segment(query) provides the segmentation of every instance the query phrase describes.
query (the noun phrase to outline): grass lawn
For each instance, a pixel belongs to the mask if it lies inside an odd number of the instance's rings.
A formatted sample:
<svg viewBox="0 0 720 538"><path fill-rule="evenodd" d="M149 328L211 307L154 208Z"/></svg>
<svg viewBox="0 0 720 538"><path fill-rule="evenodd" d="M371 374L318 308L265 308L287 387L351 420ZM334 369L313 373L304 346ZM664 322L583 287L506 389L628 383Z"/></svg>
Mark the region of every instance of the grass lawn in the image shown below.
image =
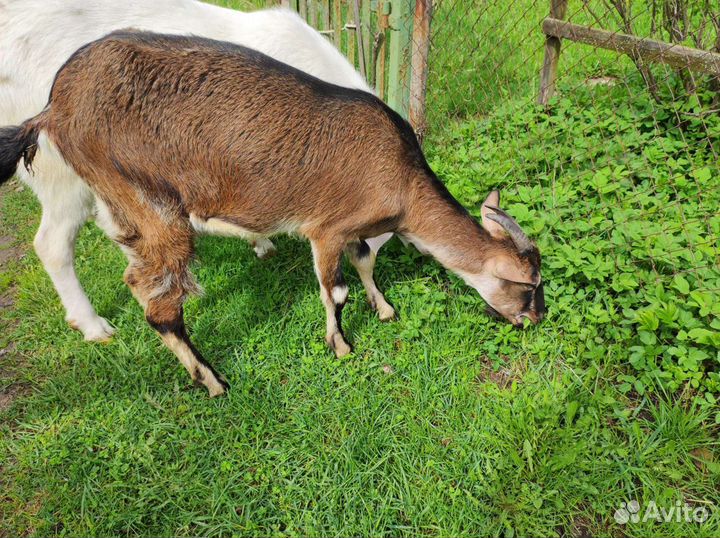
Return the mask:
<svg viewBox="0 0 720 538"><path fill-rule="evenodd" d="M226 397L210 400L204 391L189 387L187 374L144 321L142 312L121 281L125 258L92 224L82 230L77 255L78 274L99 313L119 329L108 345L89 344L66 326L58 298L30 246L41 212L32 194L7 184L0 192L0 239L0 251L21 245L28 254L0 267L0 297L13 297L14 304L0 312L0 394L13 394L0 408L0 536L230 535L393 536L720 536L720 412L720 353L718 165L713 142L720 133L718 117L696 116L706 101L666 107L650 103L632 66L604 54L586 58L588 49L569 47L565 59L578 68L561 79L560 96L549 115L532 104L537 57L539 33L506 54L512 69L456 68L457 80L431 73L431 84L456 90L431 92L429 98L450 122L431 115L434 127L426 146L429 161L454 194L476 214L487 190L503 186L504 205L536 239L542 252L548 314L544 323L521 332L486 316L480 296L434 262L393 240L378 257L377 282L401 315L398 322L381 324L366 304L362 287L348 263L345 268L351 294L343 322L356 353L337 361L324 344L324 316L307 243L281 236L276 257L260 262L245 242L207 237L198 239L195 273L206 294L188 301L185 316L196 343L232 386ZM706 508L710 518L702 524L682 520L617 523L613 513L631 500L669 510L678 504ZM517 43L545 11L537 7L530 18L517 11L502 33L514 31ZM472 81L482 92L470 96L481 104L472 114L453 98ZM587 75L609 73L623 82L611 87L581 84ZM453 28L458 54L473 55L463 25ZM437 20L465 20L471 18L440 11ZM501 87L504 80L514 80L512 95ZM691 118L679 130L677 118Z"/></svg>

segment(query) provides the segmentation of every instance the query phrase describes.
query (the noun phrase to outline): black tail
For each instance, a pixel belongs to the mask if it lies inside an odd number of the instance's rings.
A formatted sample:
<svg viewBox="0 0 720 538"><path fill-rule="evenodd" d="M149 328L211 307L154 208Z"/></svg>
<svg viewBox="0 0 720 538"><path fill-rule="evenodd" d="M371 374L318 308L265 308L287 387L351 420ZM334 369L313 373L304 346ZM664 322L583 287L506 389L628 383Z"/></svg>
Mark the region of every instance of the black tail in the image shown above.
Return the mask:
<svg viewBox="0 0 720 538"><path fill-rule="evenodd" d="M31 120L19 126L0 127L0 184L2 184L11 178L15 173L19 162L22 157L25 168L29 170L36 152L39 129L38 122Z"/></svg>

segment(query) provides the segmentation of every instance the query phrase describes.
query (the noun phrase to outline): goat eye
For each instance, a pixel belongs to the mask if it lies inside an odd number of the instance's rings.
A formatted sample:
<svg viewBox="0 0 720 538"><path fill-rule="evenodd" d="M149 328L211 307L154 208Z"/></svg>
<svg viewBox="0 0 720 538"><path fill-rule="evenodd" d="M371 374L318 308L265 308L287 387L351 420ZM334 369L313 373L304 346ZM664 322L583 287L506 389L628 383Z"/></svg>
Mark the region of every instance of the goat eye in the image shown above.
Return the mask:
<svg viewBox="0 0 720 538"><path fill-rule="evenodd" d="M511 286L518 287L525 290L530 290L535 289L535 284L529 284L526 282L519 282L505 278L500 277L496 277L501 280L506 286Z"/></svg>
<svg viewBox="0 0 720 538"><path fill-rule="evenodd" d="M526 291L534 290L536 288L533 284L508 280L504 281L511 286L521 290Z"/></svg>

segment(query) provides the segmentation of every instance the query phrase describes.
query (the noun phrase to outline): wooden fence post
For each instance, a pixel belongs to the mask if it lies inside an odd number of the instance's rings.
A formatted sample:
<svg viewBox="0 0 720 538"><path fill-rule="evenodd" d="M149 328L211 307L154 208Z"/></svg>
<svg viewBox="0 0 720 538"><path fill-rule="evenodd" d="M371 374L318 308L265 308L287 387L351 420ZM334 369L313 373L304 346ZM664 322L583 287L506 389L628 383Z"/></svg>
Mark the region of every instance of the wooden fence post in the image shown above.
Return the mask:
<svg viewBox="0 0 720 538"><path fill-rule="evenodd" d="M341 0L333 0L333 14L332 18L333 30L333 41L337 49L341 51L342 37L343 26L342 15L342 5Z"/></svg>
<svg viewBox="0 0 720 538"><path fill-rule="evenodd" d="M372 61L372 51L373 47L372 30L372 10L370 4L370 0L363 0L360 8L363 42L364 61L366 68L366 72L367 82L372 86L374 82L375 70Z"/></svg>
<svg viewBox="0 0 720 538"><path fill-rule="evenodd" d="M416 0L412 41L411 64L411 79L409 109L409 122L413 127L421 144L426 130L425 113L425 108L428 68L428 57L430 42L430 31L432 16L432 0Z"/></svg>
<svg viewBox="0 0 720 538"><path fill-rule="evenodd" d="M540 90L538 100L541 105L547 105L555 90L555 85L557 77L557 69L561 46L561 39L555 36L547 35L546 40L544 62L541 74ZM556 19L564 19L567 6L567 0L551 0L551 6L550 17Z"/></svg>
<svg viewBox="0 0 720 538"><path fill-rule="evenodd" d="M377 13L378 28L376 57L375 66L376 77L375 78L375 88L378 96L385 101L386 59L386 45L389 22L388 22L391 4L389 0L378 0Z"/></svg>
<svg viewBox="0 0 720 538"><path fill-rule="evenodd" d="M318 25L317 16L317 0L308 0L308 4L307 19L308 24L314 28L319 30L320 29Z"/></svg>

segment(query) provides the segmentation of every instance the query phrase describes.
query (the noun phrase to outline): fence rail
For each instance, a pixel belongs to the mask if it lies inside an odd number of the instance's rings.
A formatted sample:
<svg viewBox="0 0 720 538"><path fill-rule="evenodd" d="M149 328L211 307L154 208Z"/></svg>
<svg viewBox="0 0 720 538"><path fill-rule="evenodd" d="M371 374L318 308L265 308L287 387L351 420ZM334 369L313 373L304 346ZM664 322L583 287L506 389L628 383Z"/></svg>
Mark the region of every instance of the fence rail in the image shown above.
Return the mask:
<svg viewBox="0 0 720 538"><path fill-rule="evenodd" d="M675 43L667 43L653 39L576 24L562 20L567 9L567 0L552 0L549 17L542 22L542 30L547 36L547 45L541 79L540 91L538 100L542 105L547 105L554 92L555 82L562 38L625 54L637 60L664 63L673 67L689 69L720 76L720 54L685 46Z"/></svg>

